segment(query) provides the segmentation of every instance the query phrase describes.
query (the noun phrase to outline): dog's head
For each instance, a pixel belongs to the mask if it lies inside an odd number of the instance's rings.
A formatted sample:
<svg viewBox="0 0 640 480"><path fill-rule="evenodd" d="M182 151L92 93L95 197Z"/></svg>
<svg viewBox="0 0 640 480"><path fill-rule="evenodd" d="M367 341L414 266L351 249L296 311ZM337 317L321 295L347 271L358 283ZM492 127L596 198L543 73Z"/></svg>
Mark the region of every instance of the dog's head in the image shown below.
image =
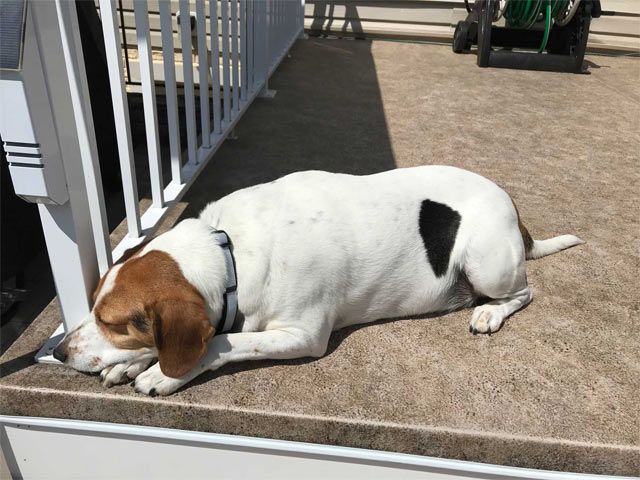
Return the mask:
<svg viewBox="0 0 640 480"><path fill-rule="evenodd" d="M115 265L102 277L94 294L94 306L89 316L56 347L54 356L72 368L86 372L98 372L111 365L131 361L143 355L157 354L162 372L167 376L178 378L190 371L206 352L208 340L215 334L208 317L206 302L199 290L186 278L178 262L166 251L141 247L137 252L127 252L125 260Z"/></svg>

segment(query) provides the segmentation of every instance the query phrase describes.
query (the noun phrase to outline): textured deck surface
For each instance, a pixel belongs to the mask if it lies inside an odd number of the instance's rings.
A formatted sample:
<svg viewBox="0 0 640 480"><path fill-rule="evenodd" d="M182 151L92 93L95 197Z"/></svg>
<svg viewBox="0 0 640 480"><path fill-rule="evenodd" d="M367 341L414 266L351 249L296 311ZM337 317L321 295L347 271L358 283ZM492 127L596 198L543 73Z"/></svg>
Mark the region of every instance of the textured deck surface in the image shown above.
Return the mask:
<svg viewBox="0 0 640 480"><path fill-rule="evenodd" d="M588 244L528 264L528 274L535 296L533 303L512 317L494 336L473 336L467 331L470 309L437 318L382 322L334 333L327 356L321 359L231 365L201 378L169 398L149 398L136 394L128 384L104 391L97 378L54 366L32 364L33 355L59 322L57 307L52 303L0 360L0 413L129 423L351 446L530 467L599 473L640 474L640 382L639 267L640 59L591 56L591 76L476 68L473 55L454 55L448 47L405 43L310 39L298 43L273 77L270 86L279 91L274 99L258 99L238 126L238 140L227 141L188 194L174 217L195 215L206 203L241 187L270 180L295 170L318 169L361 174L420 164L449 164L467 168L493 179L512 195L528 228L537 239L570 232L584 238Z"/></svg>

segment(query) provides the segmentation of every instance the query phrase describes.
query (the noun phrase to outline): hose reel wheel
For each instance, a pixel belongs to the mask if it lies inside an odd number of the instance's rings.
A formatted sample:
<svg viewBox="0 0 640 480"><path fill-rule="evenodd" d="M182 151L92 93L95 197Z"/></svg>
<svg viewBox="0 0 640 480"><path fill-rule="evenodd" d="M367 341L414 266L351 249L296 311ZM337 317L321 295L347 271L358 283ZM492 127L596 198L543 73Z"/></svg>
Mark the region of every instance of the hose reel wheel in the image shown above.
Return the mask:
<svg viewBox="0 0 640 480"><path fill-rule="evenodd" d="M473 43L473 40L470 34L471 23L463 21L459 21L457 24L454 32L452 48L455 53L461 53L470 51Z"/></svg>

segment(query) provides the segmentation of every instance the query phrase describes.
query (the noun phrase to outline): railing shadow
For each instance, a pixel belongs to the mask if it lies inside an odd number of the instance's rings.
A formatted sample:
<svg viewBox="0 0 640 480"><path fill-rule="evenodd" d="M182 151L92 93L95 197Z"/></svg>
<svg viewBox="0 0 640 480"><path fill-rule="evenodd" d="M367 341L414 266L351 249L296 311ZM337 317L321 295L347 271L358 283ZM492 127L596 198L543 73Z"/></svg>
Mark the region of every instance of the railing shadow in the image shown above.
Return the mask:
<svg viewBox="0 0 640 480"><path fill-rule="evenodd" d="M368 174L396 168L370 41L338 41L326 39L310 39L296 43L291 52L291 58L285 60L270 81L270 88L278 91L274 99L258 99L245 114L236 129L238 138L224 143L183 199L188 204L180 218L196 216L209 203L239 189L270 181L292 172L314 169L353 174ZM203 383L218 376L275 365L296 365L312 362L314 358L303 358L285 361L260 361L226 366L219 371L204 374L187 386ZM351 334L364 326L359 324L333 333L327 352L328 356Z"/></svg>
<svg viewBox="0 0 640 480"><path fill-rule="evenodd" d="M180 218L196 216L206 204L239 189L273 180L289 173L304 170L321 170L354 174L368 174L396 168L389 135L370 41L343 41L310 39L297 43L271 79L269 87L278 91L274 99L257 99L237 125L237 140L226 140L184 198L188 205Z"/></svg>

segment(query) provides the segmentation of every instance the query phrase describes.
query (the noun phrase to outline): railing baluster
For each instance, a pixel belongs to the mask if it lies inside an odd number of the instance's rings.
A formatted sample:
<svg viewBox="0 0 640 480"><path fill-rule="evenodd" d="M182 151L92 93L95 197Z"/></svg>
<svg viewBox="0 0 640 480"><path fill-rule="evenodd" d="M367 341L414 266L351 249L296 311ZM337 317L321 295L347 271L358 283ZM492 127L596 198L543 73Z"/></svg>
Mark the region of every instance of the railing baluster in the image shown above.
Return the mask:
<svg viewBox="0 0 640 480"><path fill-rule="evenodd" d="M232 89L233 99L232 108L235 116L239 110L239 67L238 63L239 58L238 51L238 0L231 0L231 31L232 53L232 61L233 91Z"/></svg>
<svg viewBox="0 0 640 480"><path fill-rule="evenodd" d="M164 204L162 169L161 165L155 88L148 18L148 12L146 0L134 0L134 12L142 89L147 147L147 152L149 167L152 196L152 205L157 208L161 208Z"/></svg>
<svg viewBox="0 0 640 480"><path fill-rule="evenodd" d="M274 11L275 9L274 18L274 27L275 39L273 52L279 52L280 46L281 29L280 16L280 12L281 2L278 0L274 0Z"/></svg>
<svg viewBox="0 0 640 480"><path fill-rule="evenodd" d="M254 56L254 81L256 90L263 87L265 79L266 61L266 53L268 50L267 40L268 40L266 21L267 1L254 1L254 40L253 44Z"/></svg>
<svg viewBox="0 0 640 480"><path fill-rule="evenodd" d="M182 173L181 146L179 124L179 113L177 99L177 90L175 72L175 60L171 8L169 0L159 0L159 7L161 26L163 65L165 78L165 93L167 108L167 118L168 124L171 162L172 182L178 184L182 184Z"/></svg>
<svg viewBox="0 0 640 480"><path fill-rule="evenodd" d="M104 275L113 263L100 165L85 66L75 4L70 5L63 0L56 0L56 9L60 26L63 53L69 82L69 90L78 138L78 144L86 193L86 200L81 197L80 203L86 203L89 213L97 262L100 275ZM68 269L67 258L61 258L58 263ZM72 201L71 196L66 208L71 208ZM57 261L52 259L52 270L57 270L53 264ZM51 232L44 231L49 239ZM57 209L59 213L65 209ZM44 214L45 207L40 214ZM68 159L73 161L78 159Z"/></svg>
<svg viewBox="0 0 640 480"><path fill-rule="evenodd" d="M221 133L221 116L220 79L219 71L220 57L219 42L218 23L217 0L210 0L210 19L211 41L211 62L212 88L213 115L214 125L214 131L217 135Z"/></svg>
<svg viewBox="0 0 640 480"><path fill-rule="evenodd" d="M247 74L247 23L246 8L247 4L246 0L240 0L239 6L240 10L240 57L241 79L240 93L242 101L245 101L247 97L247 87L248 83Z"/></svg>
<svg viewBox="0 0 640 480"><path fill-rule="evenodd" d="M224 120L225 124L229 124L231 115L230 83L229 46L229 23L228 0L221 0L221 26L223 62L223 94Z"/></svg>
<svg viewBox="0 0 640 480"><path fill-rule="evenodd" d="M193 75L190 13L188 0L180 0L179 6L180 16L180 29L184 82L184 94L187 135L188 163L192 164L197 164L197 147L196 143L197 139L194 84Z"/></svg>
<svg viewBox="0 0 640 480"><path fill-rule="evenodd" d="M141 236L141 228L137 186L131 137L129 113L122 69L122 60L121 45L115 3L111 0L100 0L100 9L102 17L102 24L113 106L117 137L118 148L128 229L128 234L137 238Z"/></svg>
<svg viewBox="0 0 640 480"><path fill-rule="evenodd" d="M247 87L248 93L253 92L254 88L254 77L253 73L254 67L254 47L253 43L254 39L254 9L253 0L247 0L247 41L246 43L248 47L247 58Z"/></svg>
<svg viewBox="0 0 640 480"><path fill-rule="evenodd" d="M202 147L206 148L210 148L209 136L211 132L210 123L208 73L208 55L206 41L206 22L204 4L204 0L196 0L197 33L198 49L199 89L200 103L201 129Z"/></svg>

